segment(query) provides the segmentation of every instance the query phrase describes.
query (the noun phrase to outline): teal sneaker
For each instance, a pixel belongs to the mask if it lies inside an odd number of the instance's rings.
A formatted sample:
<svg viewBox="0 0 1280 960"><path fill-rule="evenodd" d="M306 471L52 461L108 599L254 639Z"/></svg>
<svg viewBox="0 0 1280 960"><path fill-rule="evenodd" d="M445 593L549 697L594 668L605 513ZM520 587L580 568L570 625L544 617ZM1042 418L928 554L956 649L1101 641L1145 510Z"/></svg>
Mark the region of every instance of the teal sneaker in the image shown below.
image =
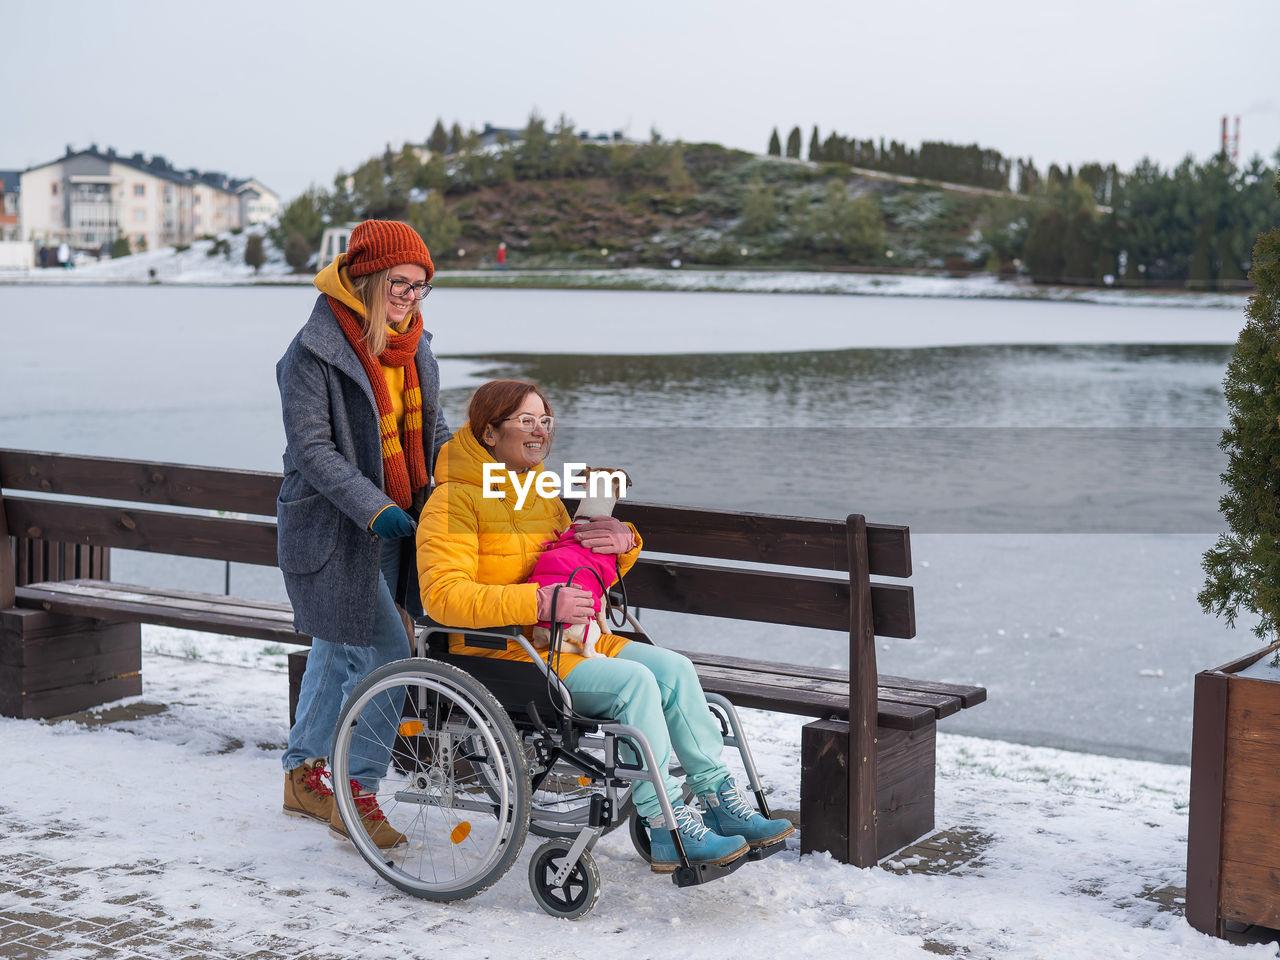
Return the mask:
<svg viewBox="0 0 1280 960"><path fill-rule="evenodd" d="M730 776L722 782L715 793L704 795L700 798L704 809L702 820L706 827L722 836L741 836L754 848L777 843L796 832L794 827L788 819L767 819L756 810L749 795Z"/></svg>
<svg viewBox="0 0 1280 960"><path fill-rule="evenodd" d="M748 843L742 836L717 834L708 829L698 818L696 811L685 804L674 808L676 824L689 863L702 863L717 865L729 863L745 855L749 849ZM651 870L658 873L672 873L680 865L671 830L650 826Z"/></svg>

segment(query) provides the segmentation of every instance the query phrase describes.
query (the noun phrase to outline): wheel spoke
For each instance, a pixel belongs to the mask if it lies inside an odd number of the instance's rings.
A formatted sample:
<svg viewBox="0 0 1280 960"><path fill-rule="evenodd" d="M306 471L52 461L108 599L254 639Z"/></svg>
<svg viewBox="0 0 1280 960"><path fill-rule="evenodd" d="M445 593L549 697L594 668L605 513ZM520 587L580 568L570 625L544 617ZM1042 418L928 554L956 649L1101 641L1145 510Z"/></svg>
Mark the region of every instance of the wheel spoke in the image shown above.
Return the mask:
<svg viewBox="0 0 1280 960"><path fill-rule="evenodd" d="M352 767L382 769L383 775L376 798L389 828L405 836L404 844L380 851L358 823L347 829L361 854L386 880L417 896L446 900L470 896L491 885L507 870L522 845L527 827L529 794L523 752L509 718L489 692L461 670L431 661L415 661L412 667L400 663L376 671L359 686L342 712L334 753L335 784L342 813L351 825L355 810L348 780Z"/></svg>

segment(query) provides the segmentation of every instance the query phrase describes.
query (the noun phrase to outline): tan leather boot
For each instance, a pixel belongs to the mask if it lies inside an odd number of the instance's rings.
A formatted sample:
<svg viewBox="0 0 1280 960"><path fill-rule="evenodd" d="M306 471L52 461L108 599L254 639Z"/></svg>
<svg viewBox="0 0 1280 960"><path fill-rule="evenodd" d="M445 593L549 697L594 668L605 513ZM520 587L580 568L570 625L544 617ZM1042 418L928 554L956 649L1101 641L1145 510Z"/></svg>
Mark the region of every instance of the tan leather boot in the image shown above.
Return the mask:
<svg viewBox="0 0 1280 960"><path fill-rule="evenodd" d="M351 779L350 784L356 806L361 816L361 824L379 849L387 849L407 843L407 838L388 823L377 802L376 795L360 787L357 781ZM338 807L335 803L329 820L331 832L343 838L350 838L340 818Z"/></svg>
<svg viewBox="0 0 1280 960"><path fill-rule="evenodd" d="M333 792L328 783L324 759L318 759L311 763L306 763L285 773L284 797L283 810L287 815L310 818L322 822L329 821L334 811Z"/></svg>

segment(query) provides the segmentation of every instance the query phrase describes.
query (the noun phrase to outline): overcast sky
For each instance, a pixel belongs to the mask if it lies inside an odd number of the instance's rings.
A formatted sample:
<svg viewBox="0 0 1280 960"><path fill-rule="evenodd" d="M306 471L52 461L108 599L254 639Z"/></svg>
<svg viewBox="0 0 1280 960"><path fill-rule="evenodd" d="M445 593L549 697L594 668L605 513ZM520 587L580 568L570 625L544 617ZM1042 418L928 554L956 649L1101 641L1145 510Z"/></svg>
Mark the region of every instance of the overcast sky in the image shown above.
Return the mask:
<svg viewBox="0 0 1280 960"><path fill-rule="evenodd" d="M1042 172L1050 163L1115 162L1127 170L1145 154L1167 167L1190 153L1203 160L1218 148L1222 115L1241 116L1240 158L1280 149L1280 91L1276 84L1280 0L1062 0L916 0L900 3L847 0L576 2L352 0L217 0L206 4L181 0L2 0L0 74L7 97L0 128L0 167L21 169L55 159L71 144L163 155L177 166L256 177L288 199L313 183L329 187L338 169L349 170L390 144L424 141L437 117L466 126L522 126L533 108L553 122L562 112L582 130L707 141L763 152L772 128L812 130L886 140L976 142L1013 157L1032 157Z"/></svg>

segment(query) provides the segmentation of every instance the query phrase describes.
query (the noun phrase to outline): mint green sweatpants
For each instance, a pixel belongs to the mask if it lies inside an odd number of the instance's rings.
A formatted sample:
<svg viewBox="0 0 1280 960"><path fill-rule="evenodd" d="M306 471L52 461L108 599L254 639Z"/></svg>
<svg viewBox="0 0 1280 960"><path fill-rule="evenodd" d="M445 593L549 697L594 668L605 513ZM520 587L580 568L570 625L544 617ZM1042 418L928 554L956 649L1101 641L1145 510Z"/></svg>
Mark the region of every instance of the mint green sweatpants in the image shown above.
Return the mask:
<svg viewBox="0 0 1280 960"><path fill-rule="evenodd" d="M646 735L661 769L666 792L673 806L682 804L680 785L667 770L673 748L695 795L712 794L729 774L721 759L723 741L718 722L711 713L692 662L683 655L639 641L627 642L615 657L592 657L575 666L564 681L572 696L574 711L588 716L606 718L638 728ZM640 816L656 820L662 812L653 783L637 780L632 797Z"/></svg>

